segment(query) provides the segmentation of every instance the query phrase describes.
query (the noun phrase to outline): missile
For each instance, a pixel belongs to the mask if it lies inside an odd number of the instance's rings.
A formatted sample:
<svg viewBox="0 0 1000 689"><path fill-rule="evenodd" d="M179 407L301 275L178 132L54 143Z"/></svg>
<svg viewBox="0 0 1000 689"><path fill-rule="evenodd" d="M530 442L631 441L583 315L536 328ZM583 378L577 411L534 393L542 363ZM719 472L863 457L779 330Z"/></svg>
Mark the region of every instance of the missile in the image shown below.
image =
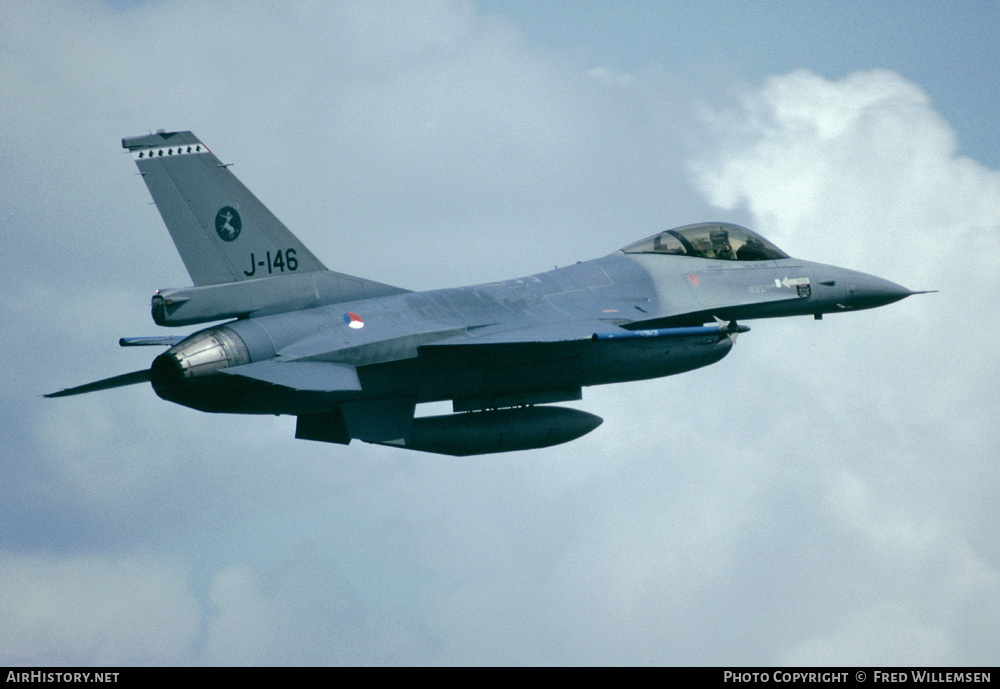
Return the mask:
<svg viewBox="0 0 1000 689"><path fill-rule="evenodd" d="M680 337L707 335L720 335L731 336L750 331L750 327L741 325L728 321L724 321L716 317L716 323L702 326L681 327L635 330L622 330L611 332L593 334L592 339L596 341L601 340L647 338Z"/></svg>

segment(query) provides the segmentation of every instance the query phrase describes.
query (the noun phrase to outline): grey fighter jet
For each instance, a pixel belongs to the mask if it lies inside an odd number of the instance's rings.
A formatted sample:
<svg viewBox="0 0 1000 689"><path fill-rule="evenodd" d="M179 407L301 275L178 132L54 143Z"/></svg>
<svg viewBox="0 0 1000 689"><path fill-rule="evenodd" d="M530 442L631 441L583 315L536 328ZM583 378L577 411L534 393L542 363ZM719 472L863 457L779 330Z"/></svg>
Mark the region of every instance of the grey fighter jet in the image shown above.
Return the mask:
<svg viewBox="0 0 1000 689"><path fill-rule="evenodd" d="M766 239L745 228L725 222L706 222L663 231L604 257L526 277L466 287L416 292L329 270L190 132L164 132L124 139L192 279L194 286L159 290L152 297L152 319L160 326L185 326L224 321L185 337L122 338L122 346L163 345L170 348L144 369L48 395L60 397L149 381L160 398L206 412L295 415L297 438L343 444L356 440L434 453L472 455L546 447L576 439L601 425L599 416L549 404L581 399L583 387L668 376L716 363L730 352L737 334L750 330L737 320L844 312L886 305L915 293L897 284L864 273L792 258ZM416 404L451 399L454 414L414 418Z"/></svg>

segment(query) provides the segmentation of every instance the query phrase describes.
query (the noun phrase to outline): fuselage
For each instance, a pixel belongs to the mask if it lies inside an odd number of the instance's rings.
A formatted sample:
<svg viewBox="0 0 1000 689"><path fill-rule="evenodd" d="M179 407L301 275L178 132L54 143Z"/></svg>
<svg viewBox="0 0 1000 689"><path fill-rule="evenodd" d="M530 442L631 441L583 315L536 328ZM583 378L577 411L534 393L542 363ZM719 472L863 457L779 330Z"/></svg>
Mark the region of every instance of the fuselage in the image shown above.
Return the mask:
<svg viewBox="0 0 1000 689"><path fill-rule="evenodd" d="M360 390L292 391L256 380L220 374L210 367L201 374L184 375L176 360L181 344L161 356L153 368L153 385L160 397L205 411L243 413L294 414L321 413L349 400L403 398L417 403L444 400L489 407L579 398L580 387L660 377L695 369L718 361L733 348L730 337L655 338L601 341L591 337L603 330L692 325L718 318L729 320L832 313L878 306L907 296L911 292L893 283L855 271L789 258L750 261L718 260L689 256L620 253L517 279L458 288L412 292L230 322L223 327L242 341L246 349L241 361L224 361L219 368L268 360L323 361L356 367Z"/></svg>

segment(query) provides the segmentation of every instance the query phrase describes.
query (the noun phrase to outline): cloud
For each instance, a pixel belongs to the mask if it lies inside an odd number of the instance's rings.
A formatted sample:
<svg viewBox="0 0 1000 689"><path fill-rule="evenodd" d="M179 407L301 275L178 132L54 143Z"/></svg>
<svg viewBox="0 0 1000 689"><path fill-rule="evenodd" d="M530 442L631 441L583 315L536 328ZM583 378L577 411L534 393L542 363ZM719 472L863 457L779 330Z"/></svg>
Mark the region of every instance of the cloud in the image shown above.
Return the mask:
<svg viewBox="0 0 1000 689"><path fill-rule="evenodd" d="M997 172L956 154L954 134L918 86L889 71L863 72L832 81L800 70L700 106L664 72L630 73L532 49L514 26L464 3L245 3L163 2L128 8L51 1L0 9L1 154L0 220L14 256L0 273L5 385L0 400L5 480L0 489L0 595L11 664L729 663L995 661L997 578L994 520L997 376L986 341L997 322L989 303L999 275L989 250L1000 226ZM157 127L194 129L330 267L410 287L442 287L530 273L605 253L663 228L715 216L750 224L794 255L872 272L919 289L942 289L884 309L824 319L756 322L724 362L670 379L587 390L579 406L606 417L600 430L564 447L463 461L355 444L345 448L292 440L292 420L201 414L164 403L143 386L66 400L40 400L37 394L148 365L150 351L118 351L116 337L149 333L148 298L154 288L187 284L187 276L119 138Z"/></svg>
<svg viewBox="0 0 1000 689"><path fill-rule="evenodd" d="M429 650L425 632L414 618L399 610L388 609L371 600L366 600L333 561L317 553L304 551L263 573L244 566L233 566L220 571L211 583L207 633L203 662L216 665L307 665L319 662L341 665L417 664L428 657Z"/></svg>
<svg viewBox="0 0 1000 689"><path fill-rule="evenodd" d="M835 666L848 667L883 665L886 657L893 658L893 663L905 666L935 666L955 664L954 645L946 630L935 626L926 627L912 617L908 609L891 605L875 605L870 608L852 613L851 619L827 637L805 641L799 644L782 659L782 664L793 666Z"/></svg>
<svg viewBox="0 0 1000 689"><path fill-rule="evenodd" d="M884 329L864 332L863 338L845 343L827 364L837 372L856 367L865 350L892 348L894 363L911 372L904 384L907 396L888 397L892 392L872 387L865 393L894 427L919 418L918 433L943 420L980 425L952 434L948 442L977 445L996 436L973 406L990 398L985 389L997 380L989 363L989 352L972 339L943 336L957 323L973 323L991 330L999 321L986 296L1000 285L1000 271L987 249L1000 232L1000 174L956 153L954 132L940 118L919 88L894 74L881 71L858 73L833 82L802 71L769 79L762 88L744 93L737 107L713 114L710 120L718 134L717 143L692 160L691 166L705 195L723 209L747 208L759 229L792 253L872 272L920 289L939 288L941 294L910 298L898 308L875 312ZM822 377L822 383L839 387L854 380ZM928 381L941 386L933 395L928 388ZM831 395L826 401L851 399L844 395Z"/></svg>
<svg viewBox="0 0 1000 689"><path fill-rule="evenodd" d="M890 269L908 278L939 285L953 277L948 271L959 262L992 285L997 277L993 264L982 253L1000 225L1000 174L957 154L957 138L920 89L893 72L874 70L831 81L805 71L770 78L761 88L745 92L738 107L709 116L718 136L712 153L699 155L691 165L702 190L713 203L725 210L745 206L766 232L782 243L796 242L795 253L829 260L850 261L864 270Z"/></svg>
<svg viewBox="0 0 1000 689"><path fill-rule="evenodd" d="M784 372L781 388L811 390L810 410L801 421L814 426L813 445L825 446L833 473L822 472L830 489L824 500L849 532L840 537L872 554L865 571L884 569L885 585L864 587L880 602L853 607L839 629L803 644L782 663L877 663L888 658L900 663L962 663L979 656L969 650L965 622L951 612L972 605L993 608L997 601L995 551L982 540L983 514L960 503L982 504L984 479L995 490L987 468L1000 441L991 418L998 408L993 390L999 381L987 347L960 335L955 323L974 323L992 331L1000 322L983 297L1000 286L1000 270L987 249L1000 233L1000 174L956 153L956 137L919 88L894 73L875 70L833 81L802 71L770 78L761 88L745 90L735 107L710 114L717 144L692 160L691 167L704 194L722 209L746 208L759 229L791 252L877 273L917 287L940 287L941 294L911 298L894 309L858 315L835 334L838 344L807 352L820 355L824 371L816 368L815 356L792 358L784 347L755 353L766 370ZM976 582L947 576L960 561ZM797 333L798 347L819 348L819 340ZM912 595L888 584L891 579L904 579Z"/></svg>
<svg viewBox="0 0 1000 689"><path fill-rule="evenodd" d="M5 664L98 665L112 666L138 664L178 664L188 660L199 630L199 611L183 570L157 559L141 557L120 557L112 559L89 556L20 555L5 553L0 556L0 615L5 620L0 629L0 646Z"/></svg>

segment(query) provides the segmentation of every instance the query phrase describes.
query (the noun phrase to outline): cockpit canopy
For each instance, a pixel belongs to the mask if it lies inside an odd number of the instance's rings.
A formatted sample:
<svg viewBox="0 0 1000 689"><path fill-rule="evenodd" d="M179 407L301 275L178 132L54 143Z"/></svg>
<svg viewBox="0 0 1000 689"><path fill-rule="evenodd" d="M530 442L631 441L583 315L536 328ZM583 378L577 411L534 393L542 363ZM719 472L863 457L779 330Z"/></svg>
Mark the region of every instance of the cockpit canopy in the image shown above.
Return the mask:
<svg viewBox="0 0 1000 689"><path fill-rule="evenodd" d="M628 254L640 253L667 254L724 260L741 261L756 261L782 259L790 257L767 240L746 228L734 224L717 222L695 224L668 230L625 247L622 251Z"/></svg>

